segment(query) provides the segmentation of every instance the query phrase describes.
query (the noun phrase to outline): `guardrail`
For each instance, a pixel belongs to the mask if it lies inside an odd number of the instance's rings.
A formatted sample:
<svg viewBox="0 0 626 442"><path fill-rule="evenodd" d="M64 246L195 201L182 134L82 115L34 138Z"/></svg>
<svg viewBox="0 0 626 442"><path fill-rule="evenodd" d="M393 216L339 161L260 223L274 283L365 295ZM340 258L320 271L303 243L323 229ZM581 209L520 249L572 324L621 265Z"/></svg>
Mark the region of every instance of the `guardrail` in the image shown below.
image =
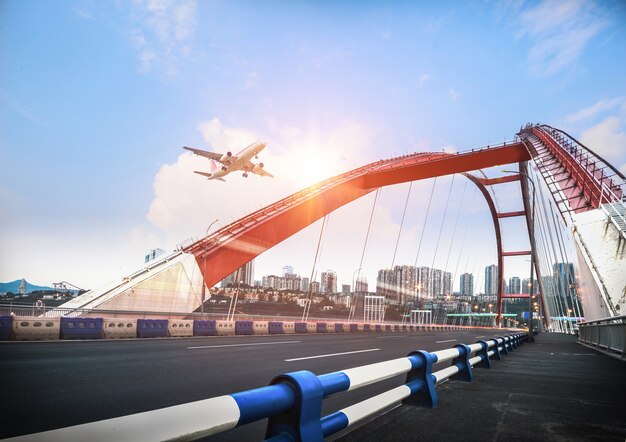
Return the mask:
<svg viewBox="0 0 626 442"><path fill-rule="evenodd" d="M578 343L626 361L626 315L621 316L605 318L597 320L578 323L579 331Z"/></svg>
<svg viewBox="0 0 626 442"><path fill-rule="evenodd" d="M514 334L468 345L460 344L453 348L432 352L421 350L412 352L406 357L348 369L318 376L307 370L283 374L274 378L268 386L147 412L18 437L15 441L82 440L93 440L95 436L120 440L195 440L253 422L269 418L265 438L269 441L320 441L373 415L397 403L435 408L438 404L436 386L448 379L472 382L474 367L491 368L491 358L498 360L526 341L527 334ZM406 383L390 390L325 416L321 416L323 399L338 393L355 390L406 373ZM433 372L434 364L449 362L451 366Z"/></svg>

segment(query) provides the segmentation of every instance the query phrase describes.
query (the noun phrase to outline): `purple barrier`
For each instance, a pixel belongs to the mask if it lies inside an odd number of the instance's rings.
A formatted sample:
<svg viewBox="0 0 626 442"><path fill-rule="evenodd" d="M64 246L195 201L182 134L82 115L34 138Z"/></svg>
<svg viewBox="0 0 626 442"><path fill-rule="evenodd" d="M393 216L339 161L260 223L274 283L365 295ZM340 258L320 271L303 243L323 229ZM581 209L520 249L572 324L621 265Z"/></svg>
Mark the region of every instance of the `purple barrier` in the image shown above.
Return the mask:
<svg viewBox="0 0 626 442"><path fill-rule="evenodd" d="M399 332L400 330L400 326L398 325L394 325L393 328L395 332Z"/></svg>
<svg viewBox="0 0 626 442"><path fill-rule="evenodd" d="M378 324L376 324L375 327L375 331L378 332L382 332L383 330L382 325Z"/></svg>
<svg viewBox="0 0 626 442"><path fill-rule="evenodd" d="M392 326L390 325L385 325L385 331L387 332L391 332L392 330Z"/></svg>
<svg viewBox="0 0 626 442"><path fill-rule="evenodd" d="M298 333L308 333L307 327L307 323L303 322L295 322L295 332Z"/></svg>
<svg viewBox="0 0 626 442"><path fill-rule="evenodd" d="M0 340L7 341L11 339L12 325L12 316L8 315L6 316L0 316Z"/></svg>
<svg viewBox="0 0 626 442"><path fill-rule="evenodd" d="M60 317L60 339L68 340L75 339L103 339L103 318L72 318Z"/></svg>
<svg viewBox="0 0 626 442"><path fill-rule="evenodd" d="M142 338L163 337L167 337L168 333L168 319L137 319L137 337Z"/></svg>
<svg viewBox="0 0 626 442"><path fill-rule="evenodd" d="M334 329L335 333L343 333L344 331L343 327L343 323L335 323L334 325Z"/></svg>
<svg viewBox="0 0 626 442"><path fill-rule="evenodd" d="M317 333L326 333L328 332L327 323L317 323L316 329L317 331Z"/></svg>
<svg viewBox="0 0 626 442"><path fill-rule="evenodd" d="M402 325L401 328L403 332L408 332L409 330L407 325Z"/></svg>
<svg viewBox="0 0 626 442"><path fill-rule="evenodd" d="M371 324L364 324L364 332L369 332L373 331L373 330L370 325Z"/></svg>
<svg viewBox="0 0 626 442"><path fill-rule="evenodd" d="M268 323L268 326L269 334L284 334L283 322L273 321L272 321Z"/></svg>
<svg viewBox="0 0 626 442"><path fill-rule="evenodd" d="M254 333L253 325L253 321L249 320L238 320L236 321L235 322L235 334L238 335L253 335Z"/></svg>
<svg viewBox="0 0 626 442"><path fill-rule="evenodd" d="M214 320L194 320L193 325L193 336L216 336L217 332L216 321Z"/></svg>
<svg viewBox="0 0 626 442"><path fill-rule="evenodd" d="M350 324L350 332L358 332L358 324Z"/></svg>

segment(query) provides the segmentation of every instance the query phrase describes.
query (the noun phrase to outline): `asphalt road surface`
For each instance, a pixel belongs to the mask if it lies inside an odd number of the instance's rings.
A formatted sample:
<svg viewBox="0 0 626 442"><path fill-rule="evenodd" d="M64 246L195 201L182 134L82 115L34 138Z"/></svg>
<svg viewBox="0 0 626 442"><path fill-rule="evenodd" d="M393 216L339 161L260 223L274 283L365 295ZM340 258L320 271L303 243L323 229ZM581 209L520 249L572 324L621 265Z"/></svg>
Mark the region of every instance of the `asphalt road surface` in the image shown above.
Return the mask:
<svg viewBox="0 0 626 442"><path fill-rule="evenodd" d="M308 369L318 375L404 356L415 349L432 351L449 348L459 343L471 343L501 335L507 332L485 329L473 330L403 333L363 333L175 338L118 340L23 342L0 342L0 372L2 387L0 438L33 433L167 407L267 385L278 374ZM325 400L322 416L403 383L404 375L347 393L340 393ZM263 439L266 422L260 421L211 437L206 440L234 441Z"/></svg>

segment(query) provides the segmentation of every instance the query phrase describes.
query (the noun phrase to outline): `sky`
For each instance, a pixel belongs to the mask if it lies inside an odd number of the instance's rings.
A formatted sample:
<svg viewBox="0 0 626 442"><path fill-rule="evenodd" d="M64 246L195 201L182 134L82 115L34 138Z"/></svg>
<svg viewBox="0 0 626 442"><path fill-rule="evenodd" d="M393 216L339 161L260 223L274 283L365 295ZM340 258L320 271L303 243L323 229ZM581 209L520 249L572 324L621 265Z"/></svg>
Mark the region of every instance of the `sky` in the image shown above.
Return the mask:
<svg viewBox="0 0 626 442"><path fill-rule="evenodd" d="M97 288L142 268L144 255L156 247L171 250L188 238L201 238L214 220L213 230L318 181L379 159L420 151L460 151L511 140L526 122L551 124L570 133L626 173L626 5L618 1L455 1L435 2L173 1L165 0L48 2L1 0L0 11L0 282L24 278L34 284L47 285L64 280L83 288ZM413 183L404 222L400 229L409 183L383 188L375 205L373 193L330 214L317 270L337 270L340 284L352 284L363 255L362 273L374 287L377 270L397 264L436 266L454 273L457 287L459 273L473 272L480 289L485 266L496 262L495 238L486 204L467 180L459 176ZM260 159L275 178L228 176L226 183L209 181L191 172L210 168L207 161L180 149L185 145L218 152L237 151L256 139L269 143ZM285 264L307 278L311 274L320 227L319 221L257 258L255 275L280 274ZM503 221L505 250L526 250L529 244L520 220ZM519 188L509 184L497 187L499 210L520 210ZM512 258L506 265L505 277L524 276L529 264ZM364 251L367 224L373 209L372 229ZM424 216L432 190L434 200L428 217ZM491 176L501 175L502 167L486 172Z"/></svg>

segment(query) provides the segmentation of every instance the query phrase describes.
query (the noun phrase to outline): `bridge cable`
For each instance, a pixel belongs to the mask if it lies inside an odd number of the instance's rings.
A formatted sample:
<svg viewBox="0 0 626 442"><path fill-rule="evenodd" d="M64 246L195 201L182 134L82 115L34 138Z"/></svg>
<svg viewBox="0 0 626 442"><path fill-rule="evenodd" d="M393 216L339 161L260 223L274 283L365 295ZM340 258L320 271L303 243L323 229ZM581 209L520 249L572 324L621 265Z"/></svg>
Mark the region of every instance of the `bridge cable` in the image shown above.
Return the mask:
<svg viewBox="0 0 626 442"><path fill-rule="evenodd" d="M392 273L394 270L395 260L399 243L404 222L413 183L412 180L409 184L409 186L406 198L403 212L400 225L396 242L393 255L391 267ZM403 298L402 293L400 293L401 299L404 298L404 302L405 307L401 319L401 323L404 324L406 323L406 318L408 307L408 303L406 299L406 293ZM396 282L396 287L398 287L397 280Z"/></svg>
<svg viewBox="0 0 626 442"><path fill-rule="evenodd" d="M466 241L466 237L469 225L467 221L464 226L463 235L462 234L461 245L456 264L454 273L453 273L451 285L453 290L454 285L456 278L458 275L459 267L461 258ZM470 196L470 203L469 207L473 207L474 203L478 189L475 185L471 198ZM459 315L459 326L461 323L461 318ZM463 291L461 285L459 292ZM457 307L457 314L458 312L458 306ZM460 303L458 304L460 307Z"/></svg>
<svg viewBox="0 0 626 442"><path fill-rule="evenodd" d="M423 239L429 214L434 193L435 186L437 181L437 177L434 177L433 184L431 188L431 193L429 199L426 212L424 219L424 226L421 233L419 242L414 263L414 267L417 267L417 262L419 257ZM419 297L422 288L420 285L420 290L418 291L417 295L418 301L420 296Z"/></svg>
<svg viewBox="0 0 626 442"><path fill-rule="evenodd" d="M320 254L321 245L324 231L328 221L328 213L323 218L319 236L314 259L311 271L311 275L309 280L309 284L307 296L305 302L302 318L302 322L308 321L309 314L312 301L312 283L316 277L317 271L318 258Z"/></svg>
<svg viewBox="0 0 626 442"><path fill-rule="evenodd" d="M355 281L355 290L356 288L356 281L359 281L366 249L370 232L375 209L376 207L377 200L380 194L381 188L377 188L375 194L367 230L363 248L359 265L357 272L357 277ZM355 299L355 303L351 308L349 312L348 322L350 321L354 315L356 309L357 303ZM365 315L365 298L364 300L364 317ZM384 310L383 313L383 317L380 322L384 319ZM355 297L356 299L356 289L355 291Z"/></svg>
<svg viewBox="0 0 626 442"><path fill-rule="evenodd" d="M448 251L444 268L442 275L442 289L443 287L443 282L445 279L445 273L447 273L448 268L449 260L454 243L454 239L456 235L456 231L460 215L462 210L463 204L464 199L468 181L465 181L460 202L459 205L456 218L454 224L452 237L450 243L450 247ZM454 284L454 274L451 273L450 288L451 292ZM447 321L447 312L446 314L446 323Z"/></svg>
<svg viewBox="0 0 626 442"><path fill-rule="evenodd" d="M432 264L429 273L431 281L432 283L432 276L434 273L434 267L440 241L447 214L450 199L452 192L453 187L456 174L453 174L452 178L445 207L443 216L435 249L433 256ZM433 301L436 295L433 290ZM437 318L436 316L435 322Z"/></svg>

